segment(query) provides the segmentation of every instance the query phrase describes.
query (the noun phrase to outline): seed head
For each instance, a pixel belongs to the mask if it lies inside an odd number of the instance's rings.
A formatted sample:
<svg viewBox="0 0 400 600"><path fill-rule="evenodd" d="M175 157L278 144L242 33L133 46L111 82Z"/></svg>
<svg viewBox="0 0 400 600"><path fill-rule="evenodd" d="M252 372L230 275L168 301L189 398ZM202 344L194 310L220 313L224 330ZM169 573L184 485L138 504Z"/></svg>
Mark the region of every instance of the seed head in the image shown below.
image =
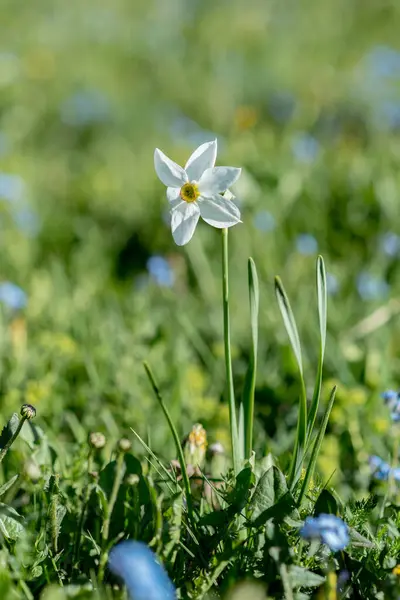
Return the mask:
<svg viewBox="0 0 400 600"><path fill-rule="evenodd" d="M29 420L32 419L36 416L36 411L35 407L30 404L23 404L20 411L20 414L24 417Z"/></svg>
<svg viewBox="0 0 400 600"><path fill-rule="evenodd" d="M118 448L121 452L125 452L125 453L130 451L132 446L131 441L126 438L121 438L118 443Z"/></svg>
<svg viewBox="0 0 400 600"><path fill-rule="evenodd" d="M105 446L106 442L106 439L104 435L100 432L93 432L91 433L90 433L88 441L90 446L95 449L101 449Z"/></svg>

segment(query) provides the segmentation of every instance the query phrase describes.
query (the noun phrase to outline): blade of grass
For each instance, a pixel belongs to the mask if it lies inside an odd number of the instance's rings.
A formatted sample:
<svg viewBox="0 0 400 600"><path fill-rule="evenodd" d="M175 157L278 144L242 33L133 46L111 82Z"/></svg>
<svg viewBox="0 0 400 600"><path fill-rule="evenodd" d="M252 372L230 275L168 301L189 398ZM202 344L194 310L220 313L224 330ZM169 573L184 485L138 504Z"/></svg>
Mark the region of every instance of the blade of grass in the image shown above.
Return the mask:
<svg viewBox="0 0 400 600"><path fill-rule="evenodd" d="M192 498L190 484L183 452L179 437L168 410L163 400L153 374L147 362L144 362L143 364L156 398L159 403L168 423L172 435L174 440L181 469L183 483L184 485L188 511L188 515L191 522L194 524L194 518Z"/></svg>
<svg viewBox="0 0 400 600"><path fill-rule="evenodd" d="M248 277L251 327L252 342L248 369L246 375L242 399L242 403L244 411L244 423L245 449L244 458L250 459L253 443L254 411L254 402L256 378L257 366L258 338L259 291L258 276L254 260L250 257L248 260Z"/></svg>
<svg viewBox="0 0 400 600"><path fill-rule="evenodd" d="M307 492L309 484L313 474L318 456L322 443L332 408L334 403L337 388L335 385L331 393L327 407L324 414L320 428L315 440L307 469L305 475L298 500L298 506L300 506L303 498Z"/></svg>
<svg viewBox="0 0 400 600"><path fill-rule="evenodd" d="M317 297L318 301L318 309L320 333L320 344L318 368L310 411L308 419L307 432L307 442L310 442L316 416L318 412L321 392L323 365L326 342L327 318L327 298L326 275L324 262L322 256L318 256L316 268Z"/></svg>
<svg viewBox="0 0 400 600"><path fill-rule="evenodd" d="M289 472L289 486L293 490L295 475L301 468L304 456L304 452L307 436L307 401L305 384L304 379L300 341L296 324L289 300L279 277L275 277L275 292L284 323L296 360L298 368L300 380L300 390L299 409L295 445Z"/></svg>

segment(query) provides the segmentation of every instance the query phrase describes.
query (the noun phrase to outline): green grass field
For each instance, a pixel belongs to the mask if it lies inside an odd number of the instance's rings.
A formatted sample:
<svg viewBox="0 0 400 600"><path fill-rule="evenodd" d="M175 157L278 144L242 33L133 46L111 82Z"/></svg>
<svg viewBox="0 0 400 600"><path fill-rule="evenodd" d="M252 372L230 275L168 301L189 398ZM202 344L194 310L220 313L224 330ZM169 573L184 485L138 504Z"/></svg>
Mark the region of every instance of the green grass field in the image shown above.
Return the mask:
<svg viewBox="0 0 400 600"><path fill-rule="evenodd" d="M106 566L111 547L125 539L143 540L159 556L181 599L400 599L399 397L390 408L381 393L400 388L400 45L400 7L394 0L277 2L257 0L115 0L4 2L0 7L0 375L2 433L0 439L0 600L130 599L143 600ZM232 189L243 222L229 229L229 297L233 382L237 420L253 398L247 372L255 363L254 420L245 415L243 423L253 432L251 454L238 438L239 460L232 462L232 434L224 346L221 231L200 220L192 240L184 247L174 244L165 189L155 173L153 156L156 146L181 166L199 145L218 139L217 165L241 167L241 176ZM337 515L348 525L349 543L339 551L299 533L307 516ZM259 284L259 321L249 304L248 257L253 257ZM301 345L303 376L299 374L297 337L284 292L274 282L281 279L293 313ZM322 368L321 343L324 333L324 292L327 296L326 346ZM157 390L153 389L144 362L150 366ZM255 328L259 345L254 356Z"/></svg>

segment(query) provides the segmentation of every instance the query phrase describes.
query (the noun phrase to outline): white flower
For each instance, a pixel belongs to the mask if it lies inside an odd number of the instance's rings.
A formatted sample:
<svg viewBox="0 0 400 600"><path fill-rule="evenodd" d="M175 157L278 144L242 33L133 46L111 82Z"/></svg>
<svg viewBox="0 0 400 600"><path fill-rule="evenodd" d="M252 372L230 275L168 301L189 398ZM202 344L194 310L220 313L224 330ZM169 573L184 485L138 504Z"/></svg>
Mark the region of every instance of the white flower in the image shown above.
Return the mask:
<svg viewBox="0 0 400 600"><path fill-rule="evenodd" d="M177 245L186 245L193 236L200 215L209 224L217 228L228 228L240 222L240 211L231 200L232 194L227 197L221 195L233 184L237 181L241 173L241 168L225 167L214 167L217 151L217 140L201 144L193 153L183 168L171 160L160 150L156 149L154 155L155 170L159 178L167 187L167 198L170 204L172 217L171 222L172 234Z"/></svg>

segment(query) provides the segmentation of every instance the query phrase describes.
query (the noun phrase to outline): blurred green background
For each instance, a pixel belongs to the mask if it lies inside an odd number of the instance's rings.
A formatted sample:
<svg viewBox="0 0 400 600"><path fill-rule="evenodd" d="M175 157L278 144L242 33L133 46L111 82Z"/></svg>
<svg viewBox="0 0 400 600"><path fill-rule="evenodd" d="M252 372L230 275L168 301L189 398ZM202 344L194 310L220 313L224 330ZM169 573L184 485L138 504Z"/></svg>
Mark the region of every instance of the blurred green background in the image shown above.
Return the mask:
<svg viewBox="0 0 400 600"><path fill-rule="evenodd" d="M322 452L320 470L325 479L333 473L344 494L350 485L364 489L368 482L367 456L372 451L386 459L390 450L390 419L379 393L399 384L400 240L399 198L400 160L400 5L393 0L270 1L254 0L107 0L23 2L4 0L0 8L2 31L0 43L0 271L2 308L1 357L1 411L4 419L24 401L34 404L49 433L60 446L85 437L90 430L102 430L113 439L135 427L167 459L173 458L173 443L144 376L142 360L150 361L182 436L196 420L206 425L210 440L228 444L228 411L224 395L219 232L201 222L189 246L176 248L170 233L165 193L153 170L153 152L156 145L181 165L198 145L217 136L219 147L218 163L244 168L236 189L244 223L230 230L230 255L234 368L238 398L243 384L250 342L246 262L250 254L256 260L261 286L259 373L257 385L256 452L281 454L292 449L298 390L295 367L274 296L273 277L279 273L290 296L302 339L307 381L312 388L317 364L318 334L314 276L316 254L322 253L327 264L329 291L329 332L325 373L326 393L333 382L339 383L339 394ZM26 298L4 282L11 282L25 291Z"/></svg>

